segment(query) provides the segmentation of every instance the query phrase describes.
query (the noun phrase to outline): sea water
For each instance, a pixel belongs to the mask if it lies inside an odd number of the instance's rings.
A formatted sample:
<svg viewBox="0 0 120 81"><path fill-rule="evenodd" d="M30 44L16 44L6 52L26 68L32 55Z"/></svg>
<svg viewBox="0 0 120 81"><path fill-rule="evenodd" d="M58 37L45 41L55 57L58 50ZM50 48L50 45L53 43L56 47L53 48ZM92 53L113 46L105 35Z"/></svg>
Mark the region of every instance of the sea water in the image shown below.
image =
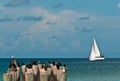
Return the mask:
<svg viewBox="0 0 120 81"><path fill-rule="evenodd" d="M18 60L21 64L23 62L28 63L31 61L29 60L41 61L41 62L45 61L43 62L48 63L48 61L57 61L67 65L67 81L120 81L120 59L107 59L104 61L97 61L91 62L87 59L17 59L17 62ZM9 63L11 59L0 59L0 81L4 81L2 79L3 72L4 73L7 71Z"/></svg>

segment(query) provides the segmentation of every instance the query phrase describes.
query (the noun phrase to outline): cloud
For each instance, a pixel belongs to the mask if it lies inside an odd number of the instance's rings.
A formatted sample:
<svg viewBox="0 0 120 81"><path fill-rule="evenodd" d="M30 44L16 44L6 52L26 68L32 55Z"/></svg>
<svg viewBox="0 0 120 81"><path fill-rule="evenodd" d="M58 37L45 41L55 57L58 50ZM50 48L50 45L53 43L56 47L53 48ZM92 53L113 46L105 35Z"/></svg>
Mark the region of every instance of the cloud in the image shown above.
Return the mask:
<svg viewBox="0 0 120 81"><path fill-rule="evenodd" d="M81 30L81 32L93 32L97 30L95 28L91 28L83 27Z"/></svg>
<svg viewBox="0 0 120 81"><path fill-rule="evenodd" d="M119 2L117 6L118 6L119 9L120 7L120 3Z"/></svg>
<svg viewBox="0 0 120 81"><path fill-rule="evenodd" d="M43 17L41 16L17 16L19 17L14 16L16 17L7 15L3 17L0 17L0 23L5 22L12 22L25 21L42 21L43 19Z"/></svg>
<svg viewBox="0 0 120 81"><path fill-rule="evenodd" d="M0 8L6 14L2 14L0 18L1 20L0 28L0 32L2 32L0 35L0 49L6 52L10 53L9 51L13 52L16 51L18 53L22 51L23 54L30 53L35 53L35 52L40 54L41 52L43 53L47 52L52 54L53 53L59 53L64 52L64 54L70 53L74 51L74 50L78 52L78 51L86 49L85 42L89 42L89 39L87 38L92 38L93 33L92 35L91 33L96 32L98 29L102 30L101 36L103 36L103 39L105 34L109 39L111 36L116 38L119 32L119 23L120 17L116 16L108 17L99 16L99 17L88 15L88 14L75 11L66 9L56 13L54 13L44 8L39 6L37 7L28 8L14 7L15 8L4 7L4 8L0 6ZM34 20L38 22L32 22L28 23L24 22L16 22L10 23L8 22L14 21L32 21L30 20ZM109 30L112 31L114 31L114 33L110 33ZM98 32L97 34L95 33L94 36L98 36ZM1 23L3 22L7 22L8 23ZM22 13L24 12L29 12L27 13ZM109 36L107 36L108 34L109 31ZM16 11L17 9L17 12L13 12ZM28 24L30 25L25 25ZM118 31L117 33L115 32ZM82 33L84 32L85 34ZM82 39L83 41L80 40ZM82 49L81 47L82 44ZM40 21L39 19L40 17Z"/></svg>
<svg viewBox="0 0 120 81"><path fill-rule="evenodd" d="M24 22L24 18L26 20L32 20L26 17L41 17L39 18L42 19L38 21L33 23L33 24L29 26L25 29L24 28L21 32L17 33L8 40L7 41L7 36L5 40L4 38L3 44L5 51L19 50L20 49L26 51L33 51L42 52L46 51L48 52L52 52L52 53L56 51L64 52L66 53L75 50L79 51L81 43L80 45L80 41L81 31L82 29L82 32L88 32L92 31L90 29L92 28L81 29L85 26L83 25L89 26L92 21L91 20L92 17L90 16L89 20L80 22L79 18L88 17L88 15L86 14L66 9L56 14L57 13L53 13L39 6L40 7L32 7L29 11L28 16L20 16L16 17L12 16L7 16L15 20L21 21L23 20ZM5 44L8 42L9 42L9 44ZM24 24L20 25L23 26L23 25ZM33 19L35 18L31 18Z"/></svg>
<svg viewBox="0 0 120 81"><path fill-rule="evenodd" d="M63 7L63 4L61 3L54 5L53 8L58 8Z"/></svg>
<svg viewBox="0 0 120 81"><path fill-rule="evenodd" d="M13 21L13 18L7 15L7 16L0 18L0 22L5 22L6 21L10 22Z"/></svg>
<svg viewBox="0 0 120 81"><path fill-rule="evenodd" d="M87 20L91 19L87 16L85 17L81 17L80 20Z"/></svg>
<svg viewBox="0 0 120 81"><path fill-rule="evenodd" d="M43 19L43 17L41 16L22 16L24 17L20 16L22 17L18 17L14 20L17 21L42 21Z"/></svg>
<svg viewBox="0 0 120 81"><path fill-rule="evenodd" d="M57 23L58 22L53 22L50 21L46 22L46 24L51 25L53 25Z"/></svg>
<svg viewBox="0 0 120 81"><path fill-rule="evenodd" d="M51 36L50 39L56 39L56 36Z"/></svg>
<svg viewBox="0 0 120 81"><path fill-rule="evenodd" d="M14 7L24 5L30 4L30 0L13 0L4 6L9 7Z"/></svg>
<svg viewBox="0 0 120 81"><path fill-rule="evenodd" d="M73 48L74 50L79 49L80 41L79 43L80 39L78 35L75 35L77 34L73 31L77 31L75 29L75 25L79 25L78 18L81 17L85 17L85 15L74 11L68 10L64 10L58 14L51 13L41 7L35 7L37 8L32 8L31 11L32 13L29 15L41 15L44 19L43 21L39 22L38 22L30 27L29 28L29 29L24 31L23 33L29 33L29 35L24 35L23 40L30 40L32 44L33 44L37 47L38 47L39 51L41 49L51 50L56 49L63 51L62 50L66 51L62 48L64 48L69 51L69 50ZM36 43L35 42L35 41L39 43L39 45Z"/></svg>

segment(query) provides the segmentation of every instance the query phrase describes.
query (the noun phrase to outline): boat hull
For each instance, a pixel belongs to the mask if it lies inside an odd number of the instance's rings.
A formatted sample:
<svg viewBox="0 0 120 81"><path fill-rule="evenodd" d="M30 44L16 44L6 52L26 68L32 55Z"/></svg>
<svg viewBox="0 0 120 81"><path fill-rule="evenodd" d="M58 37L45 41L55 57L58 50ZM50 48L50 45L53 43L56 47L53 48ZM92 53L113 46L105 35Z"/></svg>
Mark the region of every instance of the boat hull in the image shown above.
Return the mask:
<svg viewBox="0 0 120 81"><path fill-rule="evenodd" d="M104 57L101 57L97 58L91 58L88 60L92 61L101 60L105 60L105 58Z"/></svg>

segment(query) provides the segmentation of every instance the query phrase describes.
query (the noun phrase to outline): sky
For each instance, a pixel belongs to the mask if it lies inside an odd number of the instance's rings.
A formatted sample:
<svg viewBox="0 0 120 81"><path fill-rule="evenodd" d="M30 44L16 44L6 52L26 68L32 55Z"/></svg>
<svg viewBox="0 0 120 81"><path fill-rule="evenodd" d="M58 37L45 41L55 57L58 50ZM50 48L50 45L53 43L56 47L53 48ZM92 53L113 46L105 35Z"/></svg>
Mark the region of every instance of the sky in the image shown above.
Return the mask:
<svg viewBox="0 0 120 81"><path fill-rule="evenodd" d="M120 58L120 4L120 0L0 0L0 58L8 58L12 56L16 56L18 58L89 58L90 53L93 42L93 38L95 38L99 47L101 54L105 56L105 58Z"/></svg>

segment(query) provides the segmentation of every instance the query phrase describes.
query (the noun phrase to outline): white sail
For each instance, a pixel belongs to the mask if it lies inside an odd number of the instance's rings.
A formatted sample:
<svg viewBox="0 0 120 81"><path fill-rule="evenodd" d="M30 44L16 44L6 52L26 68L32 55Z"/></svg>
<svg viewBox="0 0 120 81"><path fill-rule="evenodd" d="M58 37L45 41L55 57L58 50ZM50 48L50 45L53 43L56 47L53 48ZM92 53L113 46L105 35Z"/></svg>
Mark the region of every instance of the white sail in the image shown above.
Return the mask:
<svg viewBox="0 0 120 81"><path fill-rule="evenodd" d="M97 45L95 38L94 39L94 49L95 55L96 57L100 57L100 52Z"/></svg>
<svg viewBox="0 0 120 81"><path fill-rule="evenodd" d="M90 55L90 59L94 59L95 57L94 48L92 44L91 54Z"/></svg>
<svg viewBox="0 0 120 81"><path fill-rule="evenodd" d="M105 60L103 59L105 58L100 56L100 52L95 39L93 39L92 51L91 49L91 51L89 60L93 61L96 60Z"/></svg>

